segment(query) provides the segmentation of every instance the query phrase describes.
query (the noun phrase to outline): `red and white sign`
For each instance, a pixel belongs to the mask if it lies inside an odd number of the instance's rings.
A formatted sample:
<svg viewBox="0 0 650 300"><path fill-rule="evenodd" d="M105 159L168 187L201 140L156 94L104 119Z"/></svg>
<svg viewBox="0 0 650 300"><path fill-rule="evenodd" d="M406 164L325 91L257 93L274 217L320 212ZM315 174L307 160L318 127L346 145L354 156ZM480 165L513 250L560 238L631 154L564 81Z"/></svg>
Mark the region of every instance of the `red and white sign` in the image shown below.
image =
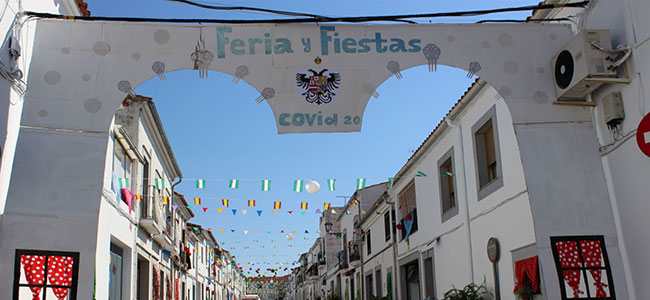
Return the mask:
<svg viewBox="0 0 650 300"><path fill-rule="evenodd" d="M637 143L640 149L646 156L650 157L650 113L643 118L638 126L636 137L637 139Z"/></svg>

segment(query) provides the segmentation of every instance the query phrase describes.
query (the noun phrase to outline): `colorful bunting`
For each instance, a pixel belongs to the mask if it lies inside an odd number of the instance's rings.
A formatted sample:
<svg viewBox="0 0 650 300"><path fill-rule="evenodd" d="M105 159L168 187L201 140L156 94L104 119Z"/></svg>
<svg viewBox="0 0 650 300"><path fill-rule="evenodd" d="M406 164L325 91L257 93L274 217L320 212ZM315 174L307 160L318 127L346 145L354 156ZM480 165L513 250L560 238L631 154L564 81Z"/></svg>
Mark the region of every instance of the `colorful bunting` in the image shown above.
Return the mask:
<svg viewBox="0 0 650 300"><path fill-rule="evenodd" d="M335 191L335 183L336 179L328 179L327 181L328 183L328 187L329 191Z"/></svg>
<svg viewBox="0 0 650 300"><path fill-rule="evenodd" d="M394 177L388 177L388 189L390 190L392 188L393 184Z"/></svg>
<svg viewBox="0 0 650 300"><path fill-rule="evenodd" d="M324 203L324 210L328 210L330 208L331 204L332 203Z"/></svg>
<svg viewBox="0 0 650 300"><path fill-rule="evenodd" d="M222 205L225 207L229 207L229 199L222 199Z"/></svg>
<svg viewBox="0 0 650 300"><path fill-rule="evenodd" d="M142 195L138 194L137 196L136 194L136 199L138 200L142 200Z"/></svg>
<svg viewBox="0 0 650 300"><path fill-rule="evenodd" d="M292 214L294 212L292 211L288 211L289 214Z"/></svg>
<svg viewBox="0 0 650 300"><path fill-rule="evenodd" d="M365 188L366 180L366 178L357 178L356 181L356 190L360 190Z"/></svg>
<svg viewBox="0 0 650 300"><path fill-rule="evenodd" d="M199 189L204 189L206 184L206 180L202 179L198 179L197 181L196 179L196 188Z"/></svg>
<svg viewBox="0 0 650 300"><path fill-rule="evenodd" d="M262 212L262 210L257 210L258 217L259 216L261 216Z"/></svg>
<svg viewBox="0 0 650 300"><path fill-rule="evenodd" d="M239 186L239 180L237 179L231 179L229 183L229 188L233 189L237 189Z"/></svg>
<svg viewBox="0 0 650 300"><path fill-rule="evenodd" d="M168 204L169 202L169 196L163 196L163 198L164 204Z"/></svg>
<svg viewBox="0 0 650 300"><path fill-rule="evenodd" d="M308 208L308 203L306 202L301 202L301 209L303 210L307 210Z"/></svg>
<svg viewBox="0 0 650 300"><path fill-rule="evenodd" d="M264 191L270 191L271 187L271 180L267 179L265 179L261 181L261 190Z"/></svg>
<svg viewBox="0 0 650 300"><path fill-rule="evenodd" d="M274 214L276 214L278 212L274 210L274 211L271 212Z"/></svg>
<svg viewBox="0 0 650 300"><path fill-rule="evenodd" d="M173 210L176 210L178 207L178 205L172 205Z"/></svg>
<svg viewBox="0 0 650 300"><path fill-rule="evenodd" d="M419 171L418 171L415 176L418 177L425 177L428 175L424 173L425 172Z"/></svg>
<svg viewBox="0 0 650 300"><path fill-rule="evenodd" d="M248 200L248 206L251 207L255 207L256 203L256 201L254 200Z"/></svg>
<svg viewBox="0 0 650 300"><path fill-rule="evenodd" d="M232 209L233 216L234 215L236 215L237 209Z"/></svg>
<svg viewBox="0 0 650 300"><path fill-rule="evenodd" d="M249 231L247 230L245 230L243 231L245 235L247 235ZM245 248L246 248L246 247L245 246Z"/></svg>
<svg viewBox="0 0 650 300"><path fill-rule="evenodd" d="M197 205L201 205L201 198L195 197L194 200L194 204Z"/></svg>
<svg viewBox="0 0 650 300"><path fill-rule="evenodd" d="M208 208L209 207L204 207L202 208L204 212L206 212Z"/></svg>
<svg viewBox="0 0 650 300"><path fill-rule="evenodd" d="M217 209L220 214L223 210L223 208L217 208Z"/></svg>
<svg viewBox="0 0 650 300"><path fill-rule="evenodd" d="M303 190L303 180L299 179L294 181L293 190L295 192L302 192Z"/></svg>
<svg viewBox="0 0 650 300"><path fill-rule="evenodd" d="M119 178L120 188L127 188L131 187L129 185L129 178Z"/></svg>
<svg viewBox="0 0 650 300"><path fill-rule="evenodd" d="M244 213L244 216L247 212L247 210L243 209L241 211L243 215Z"/></svg>

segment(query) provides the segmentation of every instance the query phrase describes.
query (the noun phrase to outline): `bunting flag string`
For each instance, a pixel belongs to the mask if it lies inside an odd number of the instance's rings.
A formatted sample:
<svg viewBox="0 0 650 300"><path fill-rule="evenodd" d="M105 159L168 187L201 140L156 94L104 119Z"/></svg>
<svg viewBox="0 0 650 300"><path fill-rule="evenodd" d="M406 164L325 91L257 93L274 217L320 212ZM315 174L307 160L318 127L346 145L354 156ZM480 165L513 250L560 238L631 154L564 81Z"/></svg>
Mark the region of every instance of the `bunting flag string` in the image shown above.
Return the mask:
<svg viewBox="0 0 650 300"><path fill-rule="evenodd" d="M229 207L229 199L222 199L222 205L225 207Z"/></svg>
<svg viewBox="0 0 650 300"><path fill-rule="evenodd" d="M197 205L201 205L201 198L195 197L194 200L194 204Z"/></svg>
<svg viewBox="0 0 650 300"><path fill-rule="evenodd" d="M247 215L245 214L249 211L244 209L240 211L243 213L241 214L245 215Z"/></svg>
<svg viewBox="0 0 650 300"><path fill-rule="evenodd" d="M303 210L307 210L308 208L308 203L306 202L301 202L301 209Z"/></svg>
<svg viewBox="0 0 650 300"><path fill-rule="evenodd" d="M220 214L223 210L223 208L217 208L217 209Z"/></svg>
<svg viewBox="0 0 650 300"><path fill-rule="evenodd" d="M428 176L427 174L421 171L418 171L415 176L418 177L424 177Z"/></svg>
<svg viewBox="0 0 650 300"><path fill-rule="evenodd" d="M232 209L233 216L234 215L236 215L237 211L237 209Z"/></svg>
<svg viewBox="0 0 650 300"><path fill-rule="evenodd" d="M388 185L387 189L390 190L392 188L393 184L394 177L388 177Z"/></svg>
<svg viewBox="0 0 650 300"><path fill-rule="evenodd" d="M248 206L251 207L255 207L256 203L256 201L254 200L248 200Z"/></svg>
<svg viewBox="0 0 650 300"><path fill-rule="evenodd" d="M258 217L259 216L261 216L262 212L262 210L257 210Z"/></svg>
<svg viewBox="0 0 650 300"><path fill-rule="evenodd" d="M165 189L164 179L161 179L157 178L154 180L155 186L155 187L157 190L161 190Z"/></svg>
<svg viewBox="0 0 650 300"><path fill-rule="evenodd" d="M120 188L130 188L129 183L129 178L119 178Z"/></svg>
<svg viewBox="0 0 650 300"><path fill-rule="evenodd" d="M196 188L199 189L205 189L206 181L205 179L199 179L197 180L196 181Z"/></svg>
<svg viewBox="0 0 650 300"><path fill-rule="evenodd" d="M279 201L275 201L274 204L273 208L276 210L281 209L281 202Z"/></svg>
<svg viewBox="0 0 650 300"><path fill-rule="evenodd" d="M330 208L331 204L332 203L324 203L324 210L328 210Z"/></svg>

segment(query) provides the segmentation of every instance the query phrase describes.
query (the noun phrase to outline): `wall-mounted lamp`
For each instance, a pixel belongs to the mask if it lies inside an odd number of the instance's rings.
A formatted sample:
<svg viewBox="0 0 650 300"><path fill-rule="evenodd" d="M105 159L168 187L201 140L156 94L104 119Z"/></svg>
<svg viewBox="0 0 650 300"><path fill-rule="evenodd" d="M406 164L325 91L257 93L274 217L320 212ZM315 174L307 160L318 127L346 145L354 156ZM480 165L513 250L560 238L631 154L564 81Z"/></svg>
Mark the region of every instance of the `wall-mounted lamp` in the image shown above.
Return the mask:
<svg viewBox="0 0 650 300"><path fill-rule="evenodd" d="M332 232L332 228L333 224L330 222L328 222L324 224L326 231L329 234L334 235L338 238L340 238L342 234L338 232Z"/></svg>

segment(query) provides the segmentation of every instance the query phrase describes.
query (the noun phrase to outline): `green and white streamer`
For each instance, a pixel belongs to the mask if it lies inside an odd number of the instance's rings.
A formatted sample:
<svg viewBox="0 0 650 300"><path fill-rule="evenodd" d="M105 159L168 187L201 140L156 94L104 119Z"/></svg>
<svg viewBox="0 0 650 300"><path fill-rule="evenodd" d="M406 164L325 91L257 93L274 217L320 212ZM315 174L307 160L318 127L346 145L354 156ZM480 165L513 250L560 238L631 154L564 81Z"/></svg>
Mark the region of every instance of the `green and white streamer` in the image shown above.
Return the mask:
<svg viewBox="0 0 650 300"><path fill-rule="evenodd" d="M294 181L293 190L293 191L298 192L302 192L303 190L304 184L303 180L299 179Z"/></svg>
<svg viewBox="0 0 650 300"><path fill-rule="evenodd" d="M129 178L119 178L120 188L127 188L131 187L129 185Z"/></svg>
<svg viewBox="0 0 650 300"><path fill-rule="evenodd" d="M261 181L262 185L261 186L262 191L270 191L271 187L271 180L269 179L265 179Z"/></svg>
<svg viewBox="0 0 650 300"><path fill-rule="evenodd" d="M205 189L206 182L207 181L203 179L200 179L196 180L196 188L199 189Z"/></svg>
<svg viewBox="0 0 650 300"><path fill-rule="evenodd" d="M239 186L239 180L237 179L231 179L229 183L229 188L233 189L237 189Z"/></svg>
<svg viewBox="0 0 650 300"><path fill-rule="evenodd" d="M155 181L155 186L157 190L161 190L165 189L165 187L164 180L162 179L156 178Z"/></svg>
<svg viewBox="0 0 650 300"><path fill-rule="evenodd" d="M327 181L328 183L328 187L329 191L335 191L335 183L336 179L328 179Z"/></svg>
<svg viewBox="0 0 650 300"><path fill-rule="evenodd" d="M366 178L357 178L356 181L356 189L359 190L364 189L365 187L366 182Z"/></svg>

